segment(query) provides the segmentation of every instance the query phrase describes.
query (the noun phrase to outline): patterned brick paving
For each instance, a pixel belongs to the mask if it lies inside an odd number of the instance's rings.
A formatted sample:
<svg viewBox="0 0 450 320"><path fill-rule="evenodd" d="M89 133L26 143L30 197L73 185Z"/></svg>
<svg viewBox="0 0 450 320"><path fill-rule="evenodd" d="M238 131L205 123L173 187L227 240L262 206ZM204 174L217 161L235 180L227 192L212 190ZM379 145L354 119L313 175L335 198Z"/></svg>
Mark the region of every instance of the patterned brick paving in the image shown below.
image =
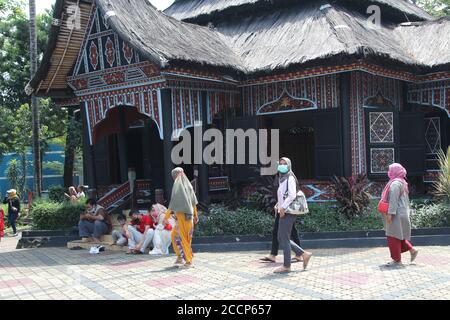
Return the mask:
<svg viewBox="0 0 450 320"><path fill-rule="evenodd" d="M387 248L361 249L338 249L316 250L307 271L302 271L302 263L293 263L293 273L282 275L272 274L273 268L281 263L281 255L276 265L258 261L266 252L198 253L194 257L195 268L183 270L173 268L174 256L160 257L145 255L134 256L110 252L94 255L87 254L87 250L73 251L61 248L30 249L14 250L17 239L7 238L0 243L0 300L9 299L176 299L211 299L215 300L232 299L240 300L277 299L354 299L358 300L371 299L450 299L450 247L419 247L420 252L415 264L408 264L409 254L404 255L405 263L404 267L391 269L381 266L389 260Z"/></svg>

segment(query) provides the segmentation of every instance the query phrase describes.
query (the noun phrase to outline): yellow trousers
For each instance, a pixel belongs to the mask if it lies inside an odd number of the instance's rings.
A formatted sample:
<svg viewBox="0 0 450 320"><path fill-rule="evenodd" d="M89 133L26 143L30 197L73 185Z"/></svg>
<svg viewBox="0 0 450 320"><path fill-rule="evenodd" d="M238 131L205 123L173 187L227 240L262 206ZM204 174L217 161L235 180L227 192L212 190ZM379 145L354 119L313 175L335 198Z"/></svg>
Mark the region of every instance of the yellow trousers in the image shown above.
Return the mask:
<svg viewBox="0 0 450 320"><path fill-rule="evenodd" d="M178 257L184 259L186 263L192 263L193 254L191 244L193 236L194 223L193 223L192 219L186 221L185 214L181 212L176 212L176 223L171 235L172 240L172 244L175 252Z"/></svg>

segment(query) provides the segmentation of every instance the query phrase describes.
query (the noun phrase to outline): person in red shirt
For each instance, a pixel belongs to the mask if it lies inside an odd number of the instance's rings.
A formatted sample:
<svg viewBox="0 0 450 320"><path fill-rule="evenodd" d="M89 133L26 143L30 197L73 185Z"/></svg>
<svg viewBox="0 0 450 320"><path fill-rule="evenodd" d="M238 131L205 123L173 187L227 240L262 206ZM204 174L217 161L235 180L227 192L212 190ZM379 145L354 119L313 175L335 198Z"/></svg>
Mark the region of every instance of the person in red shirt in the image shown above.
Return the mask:
<svg viewBox="0 0 450 320"><path fill-rule="evenodd" d="M1 207L0 210L0 240L1 242L1 238L4 237L4 211Z"/></svg>
<svg viewBox="0 0 450 320"><path fill-rule="evenodd" d="M151 217L147 215L142 214L136 210L132 210L129 214L131 221L127 228L127 233L129 252L127 253L138 254L143 254L147 248L151 243L153 239L154 233L154 223Z"/></svg>

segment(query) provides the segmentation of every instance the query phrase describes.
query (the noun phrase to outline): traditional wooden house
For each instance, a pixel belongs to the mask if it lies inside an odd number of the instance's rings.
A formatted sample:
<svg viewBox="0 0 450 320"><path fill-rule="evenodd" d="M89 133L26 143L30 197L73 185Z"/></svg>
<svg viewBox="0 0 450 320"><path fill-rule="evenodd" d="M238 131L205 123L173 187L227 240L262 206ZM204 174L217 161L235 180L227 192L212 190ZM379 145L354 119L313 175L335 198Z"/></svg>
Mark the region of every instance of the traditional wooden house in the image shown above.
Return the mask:
<svg viewBox="0 0 450 320"><path fill-rule="evenodd" d="M328 200L327 182L331 175L346 176L367 174L373 183L373 192L378 193L376 182L385 179L388 165L395 161L403 163L419 189L432 181L437 169L435 160L437 151L448 146L448 120L450 108L450 18L432 20L431 16L407 0L335 0L331 1L279 0L177 0L163 13L155 9L148 0L57 0L48 49L39 70L28 86L29 92L54 98L62 105L80 110L84 126L84 156L87 183L96 188L124 184L107 195L110 204L129 193L127 168L134 167L141 184L137 189L170 189L172 135L179 135L180 131L198 126L220 128L275 128L281 131L280 148L282 154L291 158L311 200ZM198 166L201 199L206 200L211 192L228 189L230 183L246 181L251 171L244 167L220 165L206 166ZM185 166L189 175L193 176L194 166Z"/></svg>

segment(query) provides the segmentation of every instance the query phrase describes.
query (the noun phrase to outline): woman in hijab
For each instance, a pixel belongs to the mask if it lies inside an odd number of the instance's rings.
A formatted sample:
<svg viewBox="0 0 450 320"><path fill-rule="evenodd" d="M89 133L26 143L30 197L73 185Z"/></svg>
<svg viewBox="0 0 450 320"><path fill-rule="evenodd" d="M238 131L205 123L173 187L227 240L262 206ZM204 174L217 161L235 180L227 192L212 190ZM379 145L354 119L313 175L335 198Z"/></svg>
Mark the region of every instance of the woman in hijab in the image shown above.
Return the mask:
<svg viewBox="0 0 450 320"><path fill-rule="evenodd" d="M286 212L291 203L296 199L299 188L298 180L292 171L291 160L288 158L284 157L280 159L278 168L279 176L279 185L277 193L278 202L275 208L276 212L279 216L278 239L279 243L283 249L284 257L284 262L282 266L274 270L275 273L286 273L291 271L291 248L295 252L296 256L303 259L303 267L305 270L312 255L310 252L306 252L299 246L290 240L293 227L297 216Z"/></svg>
<svg viewBox="0 0 450 320"><path fill-rule="evenodd" d="M16 228L16 222L17 220L20 216L20 201L18 195L17 197L17 192L15 189L11 189L7 191L7 197L4 199L3 204L8 204L8 220L13 230L13 235L14 237L18 235Z"/></svg>
<svg viewBox="0 0 450 320"><path fill-rule="evenodd" d="M75 188L76 187L71 186L70 188L69 186L69 194L65 193L65 196L70 199L71 203L73 204L77 204L78 202L77 192Z"/></svg>
<svg viewBox="0 0 450 320"><path fill-rule="evenodd" d="M395 163L389 166L388 176L390 180L385 187L382 194L382 201L389 203L388 213L382 217L385 228L388 244L392 260L387 266L396 266L401 265L401 254L405 252L409 251L411 255L411 263L416 259L418 252L410 243L411 235L410 211L409 194L409 188L406 179L407 171L401 164Z"/></svg>
<svg viewBox="0 0 450 320"><path fill-rule="evenodd" d="M170 216L173 215L176 221L172 233L172 244L177 257L175 264L180 267L188 268L192 266L192 261L193 255L191 245L193 233L194 225L198 223L197 205L198 203L195 193L191 184L185 174L183 169L179 167L172 170L172 176L175 181L173 186L170 204L165 216L164 224L168 225Z"/></svg>
<svg viewBox="0 0 450 320"><path fill-rule="evenodd" d="M152 206L150 213L155 225L155 231L153 239L153 250L148 254L153 255L165 255L169 254L169 249L171 242L171 234L175 221L171 218L168 224L164 224L165 215L167 208L160 204L156 204Z"/></svg>

